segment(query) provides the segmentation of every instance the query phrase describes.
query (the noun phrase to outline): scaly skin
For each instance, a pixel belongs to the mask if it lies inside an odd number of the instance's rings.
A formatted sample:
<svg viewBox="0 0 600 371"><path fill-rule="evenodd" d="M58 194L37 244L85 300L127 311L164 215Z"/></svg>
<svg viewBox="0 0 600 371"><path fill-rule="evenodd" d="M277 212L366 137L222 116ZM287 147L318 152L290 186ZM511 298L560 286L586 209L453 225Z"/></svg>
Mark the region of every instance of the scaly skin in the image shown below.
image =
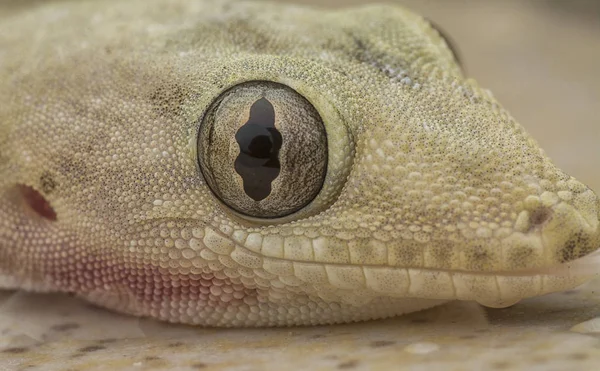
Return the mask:
<svg viewBox="0 0 600 371"><path fill-rule="evenodd" d="M446 300L475 300L489 306L507 306L523 298L573 287L591 278L585 263L600 245L599 200L591 190L554 166L520 125L505 111L490 93L463 75L446 43L426 20L400 7L374 6L334 12L267 3L233 3L229 1L121 1L42 3L4 16L0 25L0 284L4 287L70 292L114 310L170 321L215 326L261 326L321 324L381 318L426 308ZM235 212L213 195L200 169L197 147L200 126L209 107L224 91L244 82L259 80L285 84L307 99L320 114L327 134L327 173L319 195L301 210L278 219L249 218ZM294 102L283 100L275 109L293 108Z"/></svg>

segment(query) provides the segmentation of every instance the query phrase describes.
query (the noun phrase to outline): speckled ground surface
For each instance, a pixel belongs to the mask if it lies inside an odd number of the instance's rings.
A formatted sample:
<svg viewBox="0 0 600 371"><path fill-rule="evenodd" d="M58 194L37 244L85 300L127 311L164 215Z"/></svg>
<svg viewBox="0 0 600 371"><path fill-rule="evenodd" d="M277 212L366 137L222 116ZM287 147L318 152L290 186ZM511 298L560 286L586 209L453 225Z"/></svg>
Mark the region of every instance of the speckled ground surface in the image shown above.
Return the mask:
<svg viewBox="0 0 600 371"><path fill-rule="evenodd" d="M474 303L456 302L411 315L387 320L328 327L267 329L205 329L170 325L113 314L64 296L21 294L4 294L1 299L3 309L0 318L2 337L0 358L6 370L185 370L208 369L257 370L270 369L353 369L360 370L393 368L403 370L597 370L600 357L600 324L582 323L596 317L600 308L600 295L593 289L600 288L599 280L581 289L530 300L503 310L486 310Z"/></svg>
<svg viewBox="0 0 600 371"><path fill-rule="evenodd" d="M0 292L0 370L195 370L334 369L357 370L382 369L415 370L600 370L600 283L599 279L577 290L527 300L507 309L485 309L473 303L452 303L408 316L388 320L328 327L273 329L207 329L168 325L116 314L94 307L69 296ZM500 100L538 140L558 165L600 192L600 76L596 66L600 64L600 6L594 1L540 0L527 2L507 1L410 0L401 2L421 12L440 25L457 42L469 74L491 89ZM365 1L330 0L331 5L358 3Z"/></svg>

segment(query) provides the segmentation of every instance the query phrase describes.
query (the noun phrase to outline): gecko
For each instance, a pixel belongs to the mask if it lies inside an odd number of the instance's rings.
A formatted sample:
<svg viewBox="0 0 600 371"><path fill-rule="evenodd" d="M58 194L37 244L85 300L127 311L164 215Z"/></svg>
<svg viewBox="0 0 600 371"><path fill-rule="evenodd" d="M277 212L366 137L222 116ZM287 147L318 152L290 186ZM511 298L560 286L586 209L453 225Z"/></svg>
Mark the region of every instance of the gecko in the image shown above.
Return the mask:
<svg viewBox="0 0 600 371"><path fill-rule="evenodd" d="M526 131L492 95L464 74L446 38L428 20L398 5L377 5L331 10L273 3L205 0L41 1L4 12L0 31L0 288L67 293L115 311L177 323L219 327L318 325L384 318L421 310L452 300L472 300L489 307L507 307L525 298L573 288L596 276L600 243L600 200L591 189L556 167Z"/></svg>

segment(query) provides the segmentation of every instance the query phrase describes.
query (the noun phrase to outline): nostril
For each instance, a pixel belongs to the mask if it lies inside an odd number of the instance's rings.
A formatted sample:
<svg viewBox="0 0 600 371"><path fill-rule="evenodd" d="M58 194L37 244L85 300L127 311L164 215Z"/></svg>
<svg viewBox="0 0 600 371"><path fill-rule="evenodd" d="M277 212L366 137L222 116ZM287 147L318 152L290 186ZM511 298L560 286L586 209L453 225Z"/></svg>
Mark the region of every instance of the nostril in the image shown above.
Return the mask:
<svg viewBox="0 0 600 371"><path fill-rule="evenodd" d="M47 200L38 191L31 187L26 185L19 184L17 187L20 193L27 204L32 210L40 216L48 220L53 221L57 221L57 215L55 211Z"/></svg>
<svg viewBox="0 0 600 371"><path fill-rule="evenodd" d="M546 207L541 207L537 206L539 207L523 210L521 211L517 217L514 227L518 231L524 233L529 233L535 230L539 231L545 227L552 219L555 212L552 208Z"/></svg>
<svg viewBox="0 0 600 371"><path fill-rule="evenodd" d="M533 228L541 227L551 219L553 213L552 209L545 207L541 207L531 212L530 217L530 221L532 229Z"/></svg>

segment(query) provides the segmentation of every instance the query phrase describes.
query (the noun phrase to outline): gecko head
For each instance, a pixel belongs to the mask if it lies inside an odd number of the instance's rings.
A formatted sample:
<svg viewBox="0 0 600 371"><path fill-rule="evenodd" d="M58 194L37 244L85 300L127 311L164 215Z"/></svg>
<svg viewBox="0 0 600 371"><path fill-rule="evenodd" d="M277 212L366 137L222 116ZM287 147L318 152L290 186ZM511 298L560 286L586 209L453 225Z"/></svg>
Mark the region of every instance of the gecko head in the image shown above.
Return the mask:
<svg viewBox="0 0 600 371"><path fill-rule="evenodd" d="M499 307L526 297L574 287L593 275L597 259L591 255L600 247L600 200L590 189L555 167L535 142L490 93L464 77L448 44L426 20L400 7L379 6L331 12L271 4L268 8L244 2L232 7L226 1L209 11L193 2L180 2L185 11L113 3L114 8L99 4L71 5L62 22L73 27L68 33L47 26L53 42L39 42L40 32L24 33L8 55L28 57L0 71L1 105L0 119L0 285L70 291L110 308L171 321L221 326L331 323L389 316L431 306L439 300L468 299ZM32 19L53 19L42 6L39 14L1 27L35 30ZM88 24L90 10L103 22Z"/></svg>

